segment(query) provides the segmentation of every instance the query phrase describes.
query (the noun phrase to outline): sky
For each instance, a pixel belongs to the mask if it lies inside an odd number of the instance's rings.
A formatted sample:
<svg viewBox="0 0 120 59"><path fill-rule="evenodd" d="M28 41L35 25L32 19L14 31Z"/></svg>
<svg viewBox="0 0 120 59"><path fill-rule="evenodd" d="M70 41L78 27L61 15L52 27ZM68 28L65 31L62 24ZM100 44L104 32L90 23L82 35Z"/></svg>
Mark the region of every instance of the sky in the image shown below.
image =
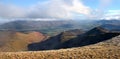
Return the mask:
<svg viewBox="0 0 120 59"><path fill-rule="evenodd" d="M120 0L0 0L0 20L4 21L7 20L24 19L40 20L49 19L49 20L58 19L86 19L84 20L89 19L109 19L107 20L112 19L120 19Z"/></svg>

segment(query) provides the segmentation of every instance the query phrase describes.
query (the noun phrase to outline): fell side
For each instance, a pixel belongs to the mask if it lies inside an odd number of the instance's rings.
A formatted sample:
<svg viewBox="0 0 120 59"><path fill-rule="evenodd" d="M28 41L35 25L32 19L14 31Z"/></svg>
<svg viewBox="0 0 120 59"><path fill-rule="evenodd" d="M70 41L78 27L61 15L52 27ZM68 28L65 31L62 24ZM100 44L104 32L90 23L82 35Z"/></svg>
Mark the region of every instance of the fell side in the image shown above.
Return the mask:
<svg viewBox="0 0 120 59"><path fill-rule="evenodd" d="M32 52L34 51L26 52L4 52L0 53L0 59L119 59L120 57L120 47L110 46L112 47L97 46L85 46L87 47L82 47L67 49L54 50L44 51L36 51Z"/></svg>

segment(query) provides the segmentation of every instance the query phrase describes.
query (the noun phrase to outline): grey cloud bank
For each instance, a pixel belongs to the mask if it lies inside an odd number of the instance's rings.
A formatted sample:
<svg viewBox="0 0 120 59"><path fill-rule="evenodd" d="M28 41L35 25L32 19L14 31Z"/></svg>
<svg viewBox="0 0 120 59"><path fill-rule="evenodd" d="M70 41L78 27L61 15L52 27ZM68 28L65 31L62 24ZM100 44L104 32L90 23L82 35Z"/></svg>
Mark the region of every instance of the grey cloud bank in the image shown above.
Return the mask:
<svg viewBox="0 0 120 59"><path fill-rule="evenodd" d="M0 3L0 17L3 18L52 18L71 19L75 16L77 16L73 13L77 13L82 14L86 16L90 15L90 8L82 4L81 1L77 0L49 0L51 1L47 1L43 3L38 3L27 8L23 8L18 6L12 5L7 5Z"/></svg>
<svg viewBox="0 0 120 59"><path fill-rule="evenodd" d="M106 15L108 19L109 18L113 17L112 16L112 14L109 16L111 17L109 17L105 14L103 9L107 7L111 2L113 0L100 0L100 7L99 5L98 9L95 10L89 7L84 5L82 2L82 0L49 0L45 2L40 3L42 2L39 2L26 8L17 6L15 5L6 4L0 3L0 18L5 19L3 18L8 19L17 19L15 18L20 19L18 18L23 19L27 18L32 19L40 19L44 18L51 19L76 19L74 18L81 19L97 19L106 18ZM118 14L117 15L118 17L120 17L120 16L119 16L120 14Z"/></svg>

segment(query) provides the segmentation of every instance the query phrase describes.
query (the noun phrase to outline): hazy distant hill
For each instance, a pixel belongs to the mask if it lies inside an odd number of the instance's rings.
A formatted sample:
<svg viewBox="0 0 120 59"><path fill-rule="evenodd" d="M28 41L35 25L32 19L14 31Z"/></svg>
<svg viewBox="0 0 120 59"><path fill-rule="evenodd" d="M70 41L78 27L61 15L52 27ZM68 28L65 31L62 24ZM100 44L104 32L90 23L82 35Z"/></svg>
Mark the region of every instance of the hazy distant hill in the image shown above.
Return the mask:
<svg viewBox="0 0 120 59"><path fill-rule="evenodd" d="M72 29L76 28L81 29L86 29L84 28L89 29L90 28L91 30L91 26L93 28L100 25L110 24L115 25L120 25L119 22L120 24L120 20L87 20L89 21L83 20L68 20L54 21L32 21L20 20L16 20L18 21L13 21L5 23L1 25L0 26L0 30L3 30L1 29L6 30L20 30L18 31L27 30L36 30L47 29L45 28L50 29L54 28L52 29L60 28L64 28L62 29L69 28L74 28Z"/></svg>
<svg viewBox="0 0 120 59"><path fill-rule="evenodd" d="M120 20L118 19L112 19L110 20L101 20L97 21L97 23L102 25L105 24L111 24L116 25L120 25L119 22L120 24Z"/></svg>
<svg viewBox="0 0 120 59"><path fill-rule="evenodd" d="M76 29L88 29L89 30L97 26L102 25L109 24L116 25L120 25L119 22L120 24L120 20L86 20L88 21L84 20L68 20L54 21L34 21L20 20L16 20L18 21L13 21L5 23L1 25L0 26L0 30L20 30L18 31L27 30L43 30L50 29L48 30L53 29L62 29L60 28L67 29L65 28L71 29L69 28Z"/></svg>
<svg viewBox="0 0 120 59"><path fill-rule="evenodd" d="M0 26L0 30L8 30L21 31L25 31L23 32L30 31L38 31L44 33L50 33L50 35L53 31L53 33L56 32L60 31L60 32L68 29L73 28L73 24L71 24L71 21L14 21L6 23L5 23L1 25Z"/></svg>
<svg viewBox="0 0 120 59"><path fill-rule="evenodd" d="M82 29L86 30L87 29L88 30L96 26L95 24L94 26L94 21L88 21L80 20L82 21L72 20L68 20L62 21L64 20L60 21L28 21L22 20L24 21L14 21L2 24L1 26L0 24L0 30L8 30L23 31L38 31L43 33L52 34L50 35L57 34L66 30L77 29Z"/></svg>
<svg viewBox="0 0 120 59"><path fill-rule="evenodd" d="M52 27L58 26L62 26L65 25L63 26L67 25L65 26L72 24L70 22L66 21L12 21L14 22L9 22L1 25L0 27L1 29L5 29L8 30L6 29L11 30L39 30L43 28Z"/></svg>
<svg viewBox="0 0 120 59"><path fill-rule="evenodd" d="M111 31L120 31L120 24L105 24L100 26L104 27L102 28L109 29Z"/></svg>

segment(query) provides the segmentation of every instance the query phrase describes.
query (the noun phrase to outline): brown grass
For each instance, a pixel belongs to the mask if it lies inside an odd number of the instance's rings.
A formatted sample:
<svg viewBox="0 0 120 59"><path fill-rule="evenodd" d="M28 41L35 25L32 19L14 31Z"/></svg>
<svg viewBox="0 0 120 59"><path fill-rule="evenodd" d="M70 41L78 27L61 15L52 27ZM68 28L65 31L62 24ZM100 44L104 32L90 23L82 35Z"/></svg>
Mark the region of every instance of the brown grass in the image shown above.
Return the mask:
<svg viewBox="0 0 120 59"><path fill-rule="evenodd" d="M97 46L90 46L88 47L74 48L70 49L66 49L56 50L42 51L36 51L32 52L34 51L26 52L1 52L0 55L0 59L120 59L120 47L116 47L112 46L111 47Z"/></svg>
<svg viewBox="0 0 120 59"><path fill-rule="evenodd" d="M27 50L28 43L29 44L37 42L40 42L44 40L46 40L44 39L47 37L42 34L38 32L33 32L35 31L31 32L27 33L27 34L20 32L11 32L7 31L9 32L5 31L7 32L0 32L0 43L5 43L0 46L0 51L4 52L2 51L6 52L11 51L9 52L14 51L23 51ZM3 36L3 34L4 34L4 35Z"/></svg>

